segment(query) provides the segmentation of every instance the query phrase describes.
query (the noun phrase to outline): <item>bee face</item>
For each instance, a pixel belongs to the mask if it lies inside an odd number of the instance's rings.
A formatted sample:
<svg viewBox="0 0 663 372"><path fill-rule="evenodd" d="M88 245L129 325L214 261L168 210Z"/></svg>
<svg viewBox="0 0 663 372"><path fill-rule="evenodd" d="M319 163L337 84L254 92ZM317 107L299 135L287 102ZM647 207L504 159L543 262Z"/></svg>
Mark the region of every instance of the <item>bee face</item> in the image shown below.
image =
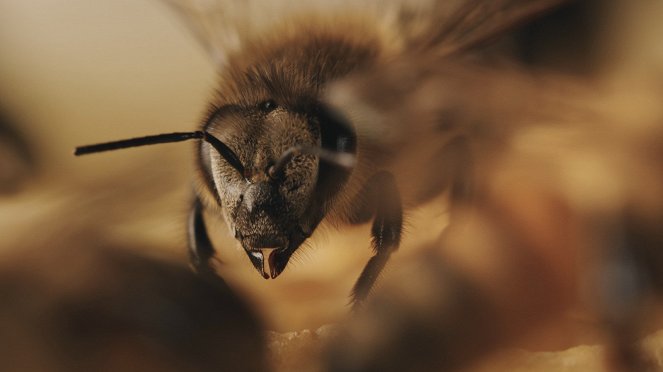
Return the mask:
<svg viewBox="0 0 663 372"><path fill-rule="evenodd" d="M308 118L305 113L293 111L274 100L267 100L251 106L227 105L216 111L206 130L229 146L238 157L244 168L242 175L207 144L202 145L201 157L213 181L214 192L223 208L223 213L229 227L244 249L251 255L260 255L261 248L274 248L277 256L287 251L293 251L309 233L303 233L312 230L306 215L314 195L318 172L318 161L316 157L302 154L292 157L278 174L270 174L270 169L288 149L298 146L319 146L321 141L318 123Z"/></svg>

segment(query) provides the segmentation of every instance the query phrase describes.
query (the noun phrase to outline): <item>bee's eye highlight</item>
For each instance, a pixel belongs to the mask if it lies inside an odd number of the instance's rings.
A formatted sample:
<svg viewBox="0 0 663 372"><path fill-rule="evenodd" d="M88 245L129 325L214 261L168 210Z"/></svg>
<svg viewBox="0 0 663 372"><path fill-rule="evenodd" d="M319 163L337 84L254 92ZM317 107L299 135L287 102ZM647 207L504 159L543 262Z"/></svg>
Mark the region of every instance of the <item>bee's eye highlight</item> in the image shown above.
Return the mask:
<svg viewBox="0 0 663 372"><path fill-rule="evenodd" d="M274 110L278 107L277 103L273 100L270 99L260 103L259 106L260 110L266 113L268 113Z"/></svg>

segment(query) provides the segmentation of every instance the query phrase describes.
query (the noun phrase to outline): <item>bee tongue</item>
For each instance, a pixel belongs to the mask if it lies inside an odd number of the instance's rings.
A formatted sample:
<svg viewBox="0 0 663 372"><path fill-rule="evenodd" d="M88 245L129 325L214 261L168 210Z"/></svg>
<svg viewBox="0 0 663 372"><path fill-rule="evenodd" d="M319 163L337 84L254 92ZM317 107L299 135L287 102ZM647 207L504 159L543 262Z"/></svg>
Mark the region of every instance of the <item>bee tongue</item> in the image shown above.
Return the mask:
<svg viewBox="0 0 663 372"><path fill-rule="evenodd" d="M253 265L256 269L261 275L265 279L269 279L269 275L265 272L264 267L264 257L262 252L260 251L247 251L249 258Z"/></svg>
<svg viewBox="0 0 663 372"><path fill-rule="evenodd" d="M283 250L275 249L270 253L268 260L270 268L271 278L274 279L282 273L286 266L289 260L290 256L289 252Z"/></svg>
<svg viewBox="0 0 663 372"><path fill-rule="evenodd" d="M280 248L269 248L270 250L268 260L267 262L269 266L269 275L265 270L264 254L267 249L253 250L255 249L245 250L254 267L264 279L275 278L281 274L285 268L292 253L286 249Z"/></svg>
<svg viewBox="0 0 663 372"><path fill-rule="evenodd" d="M274 279L281 273L276 271L276 260L277 250L273 250L270 254L268 259L269 267L270 265L270 270L271 278Z"/></svg>

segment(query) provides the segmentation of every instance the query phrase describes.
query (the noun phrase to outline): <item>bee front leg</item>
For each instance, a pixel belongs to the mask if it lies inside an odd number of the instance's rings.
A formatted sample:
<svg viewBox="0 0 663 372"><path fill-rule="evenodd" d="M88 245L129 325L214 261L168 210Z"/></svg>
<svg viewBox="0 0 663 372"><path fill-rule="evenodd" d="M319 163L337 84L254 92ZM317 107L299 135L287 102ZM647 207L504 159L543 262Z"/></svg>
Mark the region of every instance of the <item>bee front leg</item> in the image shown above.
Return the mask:
<svg viewBox="0 0 663 372"><path fill-rule="evenodd" d="M210 259L214 256L215 252L214 248L208 235L203 216L203 207L198 197L195 198L189 217L188 228L189 258L192 266L195 271L201 274L214 273L213 269L210 265Z"/></svg>
<svg viewBox="0 0 663 372"><path fill-rule="evenodd" d="M397 249L400 243L403 222L403 214L400 196L393 175L388 172L380 172L371 177L365 188L363 193L370 202L366 206L373 209L374 217L371 233L372 237L372 247L375 254L367 263L353 288L352 295L353 308L357 309L366 298L392 253Z"/></svg>

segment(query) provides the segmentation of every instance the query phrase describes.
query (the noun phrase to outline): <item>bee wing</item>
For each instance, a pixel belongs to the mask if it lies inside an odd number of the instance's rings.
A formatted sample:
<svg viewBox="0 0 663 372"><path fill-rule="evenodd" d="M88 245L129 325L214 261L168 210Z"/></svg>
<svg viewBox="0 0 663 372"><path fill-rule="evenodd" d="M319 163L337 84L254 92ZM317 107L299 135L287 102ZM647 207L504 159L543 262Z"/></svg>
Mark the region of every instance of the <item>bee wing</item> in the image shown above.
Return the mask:
<svg viewBox="0 0 663 372"><path fill-rule="evenodd" d="M393 146L420 131L425 138L431 133L441 132L438 127L452 127L452 131L465 130L460 123L493 122L497 116L507 125L527 110L527 106L515 104L524 101L518 97L548 100L552 98L543 98L528 74L520 74L515 71L491 71L477 65L470 65L445 58L474 50L522 24L572 0L468 0L429 2L422 0L406 2L402 0L397 26L406 45L403 55L370 71L351 75L332 84L325 99L350 119L366 137ZM507 94L514 94L509 101Z"/></svg>
<svg viewBox="0 0 663 372"><path fill-rule="evenodd" d="M480 46L486 43L521 24L572 0L496 0L492 1L476 0L462 0L451 6L446 5L442 2L436 3L430 11L434 14L433 18L437 20L420 38L410 43L416 48L427 50L433 50L437 55L447 56L464 52Z"/></svg>
<svg viewBox="0 0 663 372"><path fill-rule="evenodd" d="M319 0L180 0L161 0L176 12L218 66L224 64L228 53L241 47L242 40L289 15L309 13L321 17L328 15L365 13L399 35L406 49L433 51L439 55L445 56L462 52L480 45L537 15L570 0L457 0L443 1L421 0L368 0L361 2L342 0L331 2Z"/></svg>
<svg viewBox="0 0 663 372"><path fill-rule="evenodd" d="M246 3L239 1L196 0L161 0L178 14L184 23L217 66L224 64L228 49L238 45L239 31L241 27L238 23L239 15L245 12Z"/></svg>
<svg viewBox="0 0 663 372"><path fill-rule="evenodd" d="M394 27L394 20L406 18L399 13L411 12L413 7L420 8L423 2L429 2L429 0L368 0L361 2L350 0L337 0L332 2L321 0L160 0L175 12L218 66L224 64L229 53L240 48L243 42L273 24L287 21L287 17L295 15L305 15L323 18L329 15L348 14L371 14L376 19L384 21Z"/></svg>

